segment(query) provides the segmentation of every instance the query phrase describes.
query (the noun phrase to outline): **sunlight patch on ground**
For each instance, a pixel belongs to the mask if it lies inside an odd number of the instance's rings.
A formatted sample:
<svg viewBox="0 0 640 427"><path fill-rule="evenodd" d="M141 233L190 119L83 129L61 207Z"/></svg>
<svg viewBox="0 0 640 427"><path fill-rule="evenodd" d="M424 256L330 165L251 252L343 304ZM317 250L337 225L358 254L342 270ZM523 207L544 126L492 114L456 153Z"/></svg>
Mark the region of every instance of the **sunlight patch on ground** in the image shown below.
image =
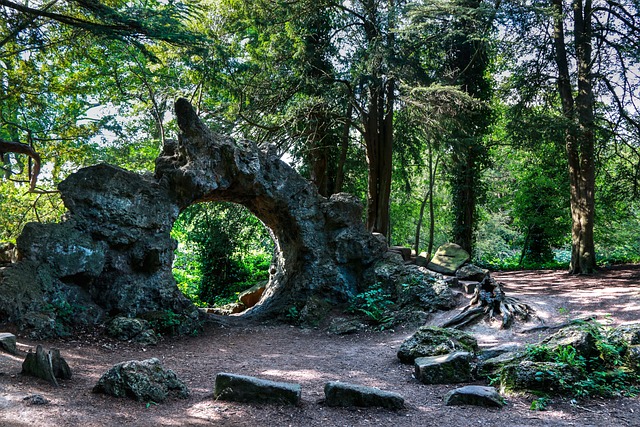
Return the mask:
<svg viewBox="0 0 640 427"><path fill-rule="evenodd" d="M285 378L288 380L304 381L322 379L326 376L321 372L312 369L294 370L282 370L270 369L268 370L262 371L262 375L273 377L281 378Z"/></svg>

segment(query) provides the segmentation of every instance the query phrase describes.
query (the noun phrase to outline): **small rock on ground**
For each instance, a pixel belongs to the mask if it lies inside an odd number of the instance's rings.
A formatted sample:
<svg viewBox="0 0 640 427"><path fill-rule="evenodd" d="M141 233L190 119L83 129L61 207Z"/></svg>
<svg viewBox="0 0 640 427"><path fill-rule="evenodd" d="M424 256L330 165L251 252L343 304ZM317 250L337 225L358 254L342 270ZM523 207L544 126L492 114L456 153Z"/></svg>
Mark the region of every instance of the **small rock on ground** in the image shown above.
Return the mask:
<svg viewBox="0 0 640 427"><path fill-rule="evenodd" d="M455 389L446 394L444 400L446 406L461 405L470 405L486 407L501 407L505 405L504 398L499 394L495 388L486 386L481 386L471 385Z"/></svg>

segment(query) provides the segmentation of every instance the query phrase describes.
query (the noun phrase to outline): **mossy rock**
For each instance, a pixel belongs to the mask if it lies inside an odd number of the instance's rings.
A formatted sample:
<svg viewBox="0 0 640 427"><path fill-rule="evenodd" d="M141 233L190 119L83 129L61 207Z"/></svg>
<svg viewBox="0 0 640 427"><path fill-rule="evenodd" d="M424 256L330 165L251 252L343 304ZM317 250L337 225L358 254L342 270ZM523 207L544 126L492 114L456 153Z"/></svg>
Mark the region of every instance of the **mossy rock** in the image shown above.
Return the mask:
<svg viewBox="0 0 640 427"><path fill-rule="evenodd" d="M541 341L538 345L545 346L551 351L552 351L560 347L566 347L570 346L574 348L578 354L588 359L599 354L596 344L596 339L588 329L580 326L572 326L560 330L554 334Z"/></svg>
<svg viewBox="0 0 640 427"><path fill-rule="evenodd" d="M534 362L526 360L518 363L510 364L503 367L499 373L501 390L508 392L531 391L535 392L560 393L571 388L573 384L579 379L579 373L573 368L565 364L550 362Z"/></svg>
<svg viewBox="0 0 640 427"><path fill-rule="evenodd" d="M457 351L464 351L473 354L478 350L477 340L471 335L465 332L459 330L432 326L423 326L416 331L412 336L403 342L398 351L397 356L402 363L410 364L414 362L416 358L421 357L439 356Z"/></svg>

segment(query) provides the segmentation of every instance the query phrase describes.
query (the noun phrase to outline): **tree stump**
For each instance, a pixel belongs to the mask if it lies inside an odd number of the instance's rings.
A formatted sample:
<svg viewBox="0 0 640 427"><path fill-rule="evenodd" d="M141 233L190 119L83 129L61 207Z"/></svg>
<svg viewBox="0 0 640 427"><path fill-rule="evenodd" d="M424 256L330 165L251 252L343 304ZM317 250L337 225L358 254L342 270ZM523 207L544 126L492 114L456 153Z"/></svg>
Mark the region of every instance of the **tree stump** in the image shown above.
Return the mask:
<svg viewBox="0 0 640 427"><path fill-rule="evenodd" d="M33 376L43 379L58 387L57 378L62 379L70 379L72 374L67 362L62 357L58 349L52 348L49 352L45 352L41 345L37 345L35 354L29 351L22 365L22 374Z"/></svg>
<svg viewBox="0 0 640 427"><path fill-rule="evenodd" d="M494 319L498 315L502 317L501 329L509 328L513 322L515 316L525 321L535 312L529 305L521 302L516 298L505 295L503 288L503 284L496 281L489 276L485 276L481 283L476 288L472 297L468 305L462 308L461 312L441 326L459 329L486 316L490 319Z"/></svg>

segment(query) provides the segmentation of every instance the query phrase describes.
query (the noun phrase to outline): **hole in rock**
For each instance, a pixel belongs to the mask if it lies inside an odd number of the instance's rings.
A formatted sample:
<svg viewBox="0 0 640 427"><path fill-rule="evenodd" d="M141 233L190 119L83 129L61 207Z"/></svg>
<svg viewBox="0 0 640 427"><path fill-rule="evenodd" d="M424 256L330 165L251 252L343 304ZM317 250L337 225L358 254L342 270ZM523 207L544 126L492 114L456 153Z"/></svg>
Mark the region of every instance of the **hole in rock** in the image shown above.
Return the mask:
<svg viewBox="0 0 640 427"><path fill-rule="evenodd" d="M171 235L178 243L173 264L173 274L182 293L199 307L206 307L219 314L230 314L242 312L256 303L262 294L260 288L267 284L273 255L274 245L270 230L244 206L227 202L208 202L192 205L183 211L174 224ZM243 296L244 304L239 298L244 292L254 288L250 296Z"/></svg>

